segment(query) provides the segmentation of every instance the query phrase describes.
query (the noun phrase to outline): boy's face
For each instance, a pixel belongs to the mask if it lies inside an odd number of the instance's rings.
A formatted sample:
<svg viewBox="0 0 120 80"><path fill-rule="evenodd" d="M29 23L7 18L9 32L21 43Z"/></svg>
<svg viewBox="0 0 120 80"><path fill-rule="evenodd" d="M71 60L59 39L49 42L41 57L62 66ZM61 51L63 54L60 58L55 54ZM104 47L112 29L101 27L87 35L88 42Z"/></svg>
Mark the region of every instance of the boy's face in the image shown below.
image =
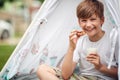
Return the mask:
<svg viewBox="0 0 120 80"><path fill-rule="evenodd" d="M80 18L79 20L79 23L82 29L86 32L89 37L93 37L99 35L99 34L102 30L101 27L104 22L104 16L102 19L97 16L95 14L93 15L89 18L85 19L87 18L83 19Z"/></svg>

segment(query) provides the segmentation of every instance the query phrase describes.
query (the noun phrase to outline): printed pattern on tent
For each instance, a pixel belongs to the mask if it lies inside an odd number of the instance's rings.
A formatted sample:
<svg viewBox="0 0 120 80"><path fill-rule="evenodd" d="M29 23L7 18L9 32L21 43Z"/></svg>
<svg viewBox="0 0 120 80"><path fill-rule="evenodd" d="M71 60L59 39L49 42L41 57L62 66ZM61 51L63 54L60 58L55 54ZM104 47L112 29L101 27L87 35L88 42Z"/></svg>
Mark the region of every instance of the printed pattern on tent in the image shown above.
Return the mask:
<svg viewBox="0 0 120 80"><path fill-rule="evenodd" d="M68 36L70 31L77 27L78 29L77 19L75 16L75 12L76 6L79 2L80 1L76 1L74 2L73 0L69 1L69 0L64 1L60 0L62 1L57 0L57 2L52 0L49 0L44 3L42 8L41 9L41 10L37 16L37 18L35 18L29 27L29 28L26 32L25 37L21 38L23 39L20 44L19 43L15 51L13 52L12 57L13 58L10 58L9 62L5 68L4 68L2 73L4 74L5 72L10 71L2 77L6 77L7 74L7 79L9 79L13 77L15 75L27 74L31 74L36 71L38 65L42 63L45 63L55 66L59 65L61 59L66 52L68 44ZM51 14L51 7L54 12L54 13ZM41 21L46 21L48 22L43 22L43 24L40 24ZM51 1L54 4L52 5L51 5ZM72 4L76 4L72 6L71 6ZM50 3L51 6L49 6ZM66 5L66 7L63 6ZM54 8L58 7L57 8L57 9ZM64 8L63 9L63 10L60 9ZM48 13L50 14L45 14ZM59 6L58 4L59 2ZM67 10L67 14L66 12ZM68 14L69 12L69 16ZM52 16L49 16L50 15ZM69 17L70 16L72 17Z"/></svg>
<svg viewBox="0 0 120 80"><path fill-rule="evenodd" d="M3 80L8 80L14 76L26 75L27 74L31 75L35 73L39 65L45 63L52 66L56 66L59 67L66 52L68 47L69 39L69 34L73 29L77 29L81 30L77 22L76 11L76 6L82 1L80 0L45 0L45 1L34 19L31 23L29 27L19 43L13 53L4 67L1 72L1 75L0 75ZM110 7L105 4L105 16L106 18L104 26L103 24L103 28L106 32L110 33L113 27L116 27L116 22L108 8ZM107 0L104 2L103 0L103 3L108 3ZM114 6L113 4L112 6ZM33 80L35 80L34 78Z"/></svg>

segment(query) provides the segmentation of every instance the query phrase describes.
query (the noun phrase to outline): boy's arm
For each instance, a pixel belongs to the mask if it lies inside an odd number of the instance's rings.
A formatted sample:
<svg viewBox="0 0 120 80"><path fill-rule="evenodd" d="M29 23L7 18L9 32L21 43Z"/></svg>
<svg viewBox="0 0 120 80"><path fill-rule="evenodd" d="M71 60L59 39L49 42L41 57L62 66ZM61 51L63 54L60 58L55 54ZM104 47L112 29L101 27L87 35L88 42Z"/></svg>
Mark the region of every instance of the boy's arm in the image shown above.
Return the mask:
<svg viewBox="0 0 120 80"><path fill-rule="evenodd" d="M70 33L69 38L69 47L67 53L64 58L62 65L62 75L65 80L69 78L72 74L75 68L77 63L73 62L73 53L76 47L76 45L78 38L79 38L85 34L84 32L83 34L83 31L74 30Z"/></svg>
<svg viewBox="0 0 120 80"><path fill-rule="evenodd" d="M91 55L87 56L87 61L88 61L93 64L94 64L95 68L99 71L103 73L112 77L113 77L117 78L118 76L118 68L116 67L112 67L109 69L108 70L107 65L101 64L100 60L100 56L97 54L89 54Z"/></svg>
<svg viewBox="0 0 120 80"><path fill-rule="evenodd" d="M106 65L102 65L99 70L99 71L112 77L118 78L118 68L116 67L111 67L109 70Z"/></svg>
<svg viewBox="0 0 120 80"><path fill-rule="evenodd" d="M62 66L62 75L65 80L69 78L72 74L75 68L76 65L77 64L73 62L73 51L75 51L71 48L69 48L67 53L64 58Z"/></svg>

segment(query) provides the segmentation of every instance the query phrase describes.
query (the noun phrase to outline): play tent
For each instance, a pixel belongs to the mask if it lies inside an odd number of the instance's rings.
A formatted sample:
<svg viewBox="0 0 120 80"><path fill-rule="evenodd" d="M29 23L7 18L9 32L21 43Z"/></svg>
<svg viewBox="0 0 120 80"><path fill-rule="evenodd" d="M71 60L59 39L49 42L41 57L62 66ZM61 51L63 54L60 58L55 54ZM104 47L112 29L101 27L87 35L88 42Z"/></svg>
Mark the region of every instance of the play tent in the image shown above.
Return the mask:
<svg viewBox="0 0 120 80"><path fill-rule="evenodd" d="M21 40L12 54L8 60L6 64L0 73L0 80L10 80L8 79L15 80L38 80L38 79L35 73L37 69L37 68L40 64L45 63L52 66L56 66L59 67L66 52L68 47L69 39L69 35L72 30L75 29L81 30L77 22L76 11L76 9L77 5L82 1L80 0L45 0L42 6L41 7L33 20L26 31ZM100 0L104 3L105 7L105 22L103 26L103 29L107 32L111 34L110 36L111 36L110 39L112 39L111 37L114 37L113 44L116 44L116 41L118 37L113 36L115 35L119 36L118 35L120 24L120 17L119 13L120 11L119 0ZM115 46L114 46L112 51L111 52L113 51L113 53L111 53L110 63L108 67L109 68L110 68L113 55L114 55L114 52Z"/></svg>

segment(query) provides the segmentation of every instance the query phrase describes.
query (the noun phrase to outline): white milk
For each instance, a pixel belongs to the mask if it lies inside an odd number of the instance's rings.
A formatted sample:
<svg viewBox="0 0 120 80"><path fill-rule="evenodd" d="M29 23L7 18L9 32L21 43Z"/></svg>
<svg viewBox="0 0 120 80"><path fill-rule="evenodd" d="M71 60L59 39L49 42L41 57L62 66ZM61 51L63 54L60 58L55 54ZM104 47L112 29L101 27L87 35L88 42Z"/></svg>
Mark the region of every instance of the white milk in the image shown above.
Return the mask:
<svg viewBox="0 0 120 80"><path fill-rule="evenodd" d="M96 55L97 51L97 48L88 48L87 51L87 55L92 54L90 53L95 53Z"/></svg>

